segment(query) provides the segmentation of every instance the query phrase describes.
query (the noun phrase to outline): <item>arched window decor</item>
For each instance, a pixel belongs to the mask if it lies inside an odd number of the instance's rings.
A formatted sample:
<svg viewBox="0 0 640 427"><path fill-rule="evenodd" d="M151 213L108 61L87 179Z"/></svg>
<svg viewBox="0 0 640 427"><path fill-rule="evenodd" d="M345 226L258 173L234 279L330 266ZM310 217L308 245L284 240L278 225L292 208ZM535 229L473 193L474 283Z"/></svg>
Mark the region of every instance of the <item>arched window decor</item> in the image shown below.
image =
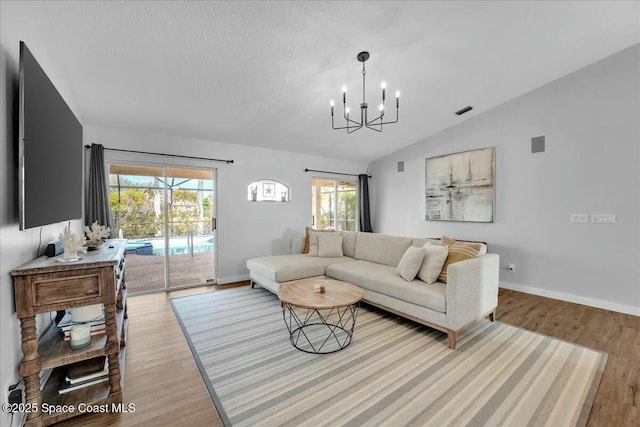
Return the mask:
<svg viewBox="0 0 640 427"><path fill-rule="evenodd" d="M265 201L278 202L290 202L290 186L280 181L269 179L264 179L253 182L248 185L247 192L248 201L267 202Z"/></svg>

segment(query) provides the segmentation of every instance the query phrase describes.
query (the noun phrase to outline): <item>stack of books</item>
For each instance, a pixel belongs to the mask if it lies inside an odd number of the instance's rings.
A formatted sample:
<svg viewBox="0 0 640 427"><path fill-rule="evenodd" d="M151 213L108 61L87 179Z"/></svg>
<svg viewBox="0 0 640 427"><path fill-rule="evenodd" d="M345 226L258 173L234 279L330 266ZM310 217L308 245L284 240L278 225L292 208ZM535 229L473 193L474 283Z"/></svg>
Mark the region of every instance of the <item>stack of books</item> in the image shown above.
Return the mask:
<svg viewBox="0 0 640 427"><path fill-rule="evenodd" d="M64 381L58 389L58 394L64 394L76 390L104 382L109 381L109 374L107 358L104 356L95 358L75 363L67 366L67 373Z"/></svg>
<svg viewBox="0 0 640 427"><path fill-rule="evenodd" d="M58 324L58 326L64 334L64 340L69 342L70 338L70 331L73 326L80 324L90 325L90 336L105 334L106 333L105 324L105 319L104 315L92 320L81 322L73 322L70 312L66 312L64 316Z"/></svg>

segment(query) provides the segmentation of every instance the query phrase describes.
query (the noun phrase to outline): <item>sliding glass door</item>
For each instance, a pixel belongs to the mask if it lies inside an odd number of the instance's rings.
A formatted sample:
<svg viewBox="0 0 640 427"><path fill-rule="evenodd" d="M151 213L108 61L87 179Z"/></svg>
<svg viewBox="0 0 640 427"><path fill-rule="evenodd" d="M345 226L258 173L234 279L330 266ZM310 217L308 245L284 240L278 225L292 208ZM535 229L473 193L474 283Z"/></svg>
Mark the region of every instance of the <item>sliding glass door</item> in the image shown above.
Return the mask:
<svg viewBox="0 0 640 427"><path fill-rule="evenodd" d="M128 239L127 250L127 284L130 292L140 292L166 290L173 288L215 282L215 170L179 167L126 164L109 164L110 202L115 227L118 233Z"/></svg>
<svg viewBox="0 0 640 427"><path fill-rule="evenodd" d="M168 248L166 252L168 259L168 287L172 288L195 284L208 283L213 283L214 247L215 220L214 211L213 170L166 168L167 205L167 236Z"/></svg>

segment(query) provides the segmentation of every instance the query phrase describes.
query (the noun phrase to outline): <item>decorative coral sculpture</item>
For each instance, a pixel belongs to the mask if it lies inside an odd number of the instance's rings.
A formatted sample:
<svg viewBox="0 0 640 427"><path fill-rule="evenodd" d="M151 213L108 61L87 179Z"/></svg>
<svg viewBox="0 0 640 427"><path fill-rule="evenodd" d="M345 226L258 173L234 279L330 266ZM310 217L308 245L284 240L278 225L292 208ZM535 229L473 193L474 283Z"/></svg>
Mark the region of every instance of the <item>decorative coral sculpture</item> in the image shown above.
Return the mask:
<svg viewBox="0 0 640 427"><path fill-rule="evenodd" d="M68 259L72 259L77 257L77 252L86 253L86 248L84 245L85 240L69 229L71 228L65 228L59 236L59 240L61 241L64 251L63 254L63 258Z"/></svg>
<svg viewBox="0 0 640 427"><path fill-rule="evenodd" d="M87 241L87 246L95 248L99 246L109 237L110 237L111 229L108 227L98 224L98 221L96 221L89 227L84 225L84 230L86 235Z"/></svg>

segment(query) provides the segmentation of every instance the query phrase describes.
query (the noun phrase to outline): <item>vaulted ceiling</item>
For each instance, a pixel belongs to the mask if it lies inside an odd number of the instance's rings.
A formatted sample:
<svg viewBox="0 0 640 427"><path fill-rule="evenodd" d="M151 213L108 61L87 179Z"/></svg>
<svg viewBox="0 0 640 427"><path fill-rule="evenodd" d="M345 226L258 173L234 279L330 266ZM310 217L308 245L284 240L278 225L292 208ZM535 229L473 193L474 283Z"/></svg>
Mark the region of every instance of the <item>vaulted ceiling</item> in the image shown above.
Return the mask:
<svg viewBox="0 0 640 427"><path fill-rule="evenodd" d="M75 2L58 1L41 3L51 23L50 41L71 86L85 125L118 127L311 154L368 161L377 159L625 48L640 41L640 3L633 1L428 1L361 2L353 1L301 2L233 1L129 1ZM386 81L390 99L397 88L401 93L400 121L379 133L364 129L350 135L331 129L329 99L337 100L336 113L341 113L341 85L347 85L351 109L357 111L361 96L361 66L355 55L365 49L372 55L367 64L367 103L376 107L380 100L379 82ZM460 117L452 113L468 104L475 109Z"/></svg>

